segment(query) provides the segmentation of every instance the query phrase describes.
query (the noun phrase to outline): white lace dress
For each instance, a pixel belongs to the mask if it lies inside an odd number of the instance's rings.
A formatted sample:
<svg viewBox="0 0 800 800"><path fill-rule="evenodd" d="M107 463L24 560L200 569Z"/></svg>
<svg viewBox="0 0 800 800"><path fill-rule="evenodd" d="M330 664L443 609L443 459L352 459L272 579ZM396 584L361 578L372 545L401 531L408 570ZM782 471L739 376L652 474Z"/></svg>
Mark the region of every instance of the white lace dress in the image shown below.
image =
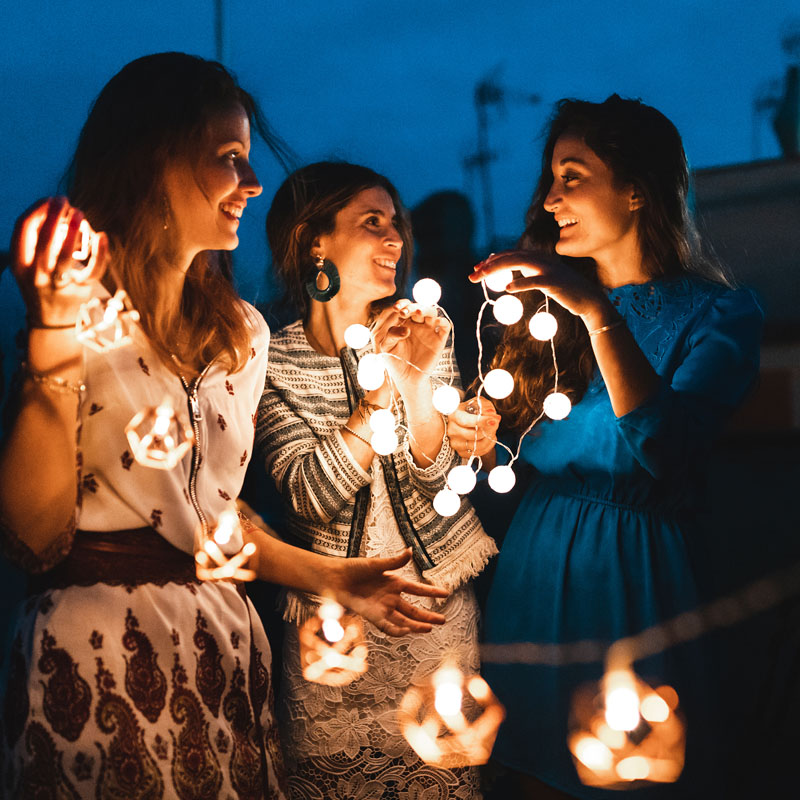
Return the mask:
<svg viewBox="0 0 800 800"><path fill-rule="evenodd" d="M474 800L480 799L478 768L442 769L424 764L402 737L396 718L398 703L410 685L420 685L450 656L467 672L478 672L479 660L477 640L478 609L469 583L453 592L444 603L428 598L410 598L412 602L445 613L446 622L429 633L389 637L369 623L364 622L369 652L369 669L364 675L342 688L309 683L302 677L296 624L287 623L284 652L282 701L279 708L289 775L289 795L292 800L440 800L447 798ZM360 555L381 556L395 554L405 546L395 520L379 460L373 460L371 498ZM419 572L412 561L401 570L408 578L420 580Z"/></svg>

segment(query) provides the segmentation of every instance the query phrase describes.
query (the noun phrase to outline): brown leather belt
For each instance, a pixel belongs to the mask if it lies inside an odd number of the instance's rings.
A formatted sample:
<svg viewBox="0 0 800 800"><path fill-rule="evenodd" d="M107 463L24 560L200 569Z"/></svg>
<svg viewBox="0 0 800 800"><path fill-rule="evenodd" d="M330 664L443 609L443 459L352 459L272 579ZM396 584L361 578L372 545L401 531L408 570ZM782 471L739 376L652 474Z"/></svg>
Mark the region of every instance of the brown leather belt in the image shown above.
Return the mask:
<svg viewBox="0 0 800 800"><path fill-rule="evenodd" d="M77 530L71 550L66 558L49 571L29 578L29 592L35 594L50 589L79 585L86 586L98 583L131 586L145 584L198 583L193 556L176 548L150 527L102 532Z"/></svg>

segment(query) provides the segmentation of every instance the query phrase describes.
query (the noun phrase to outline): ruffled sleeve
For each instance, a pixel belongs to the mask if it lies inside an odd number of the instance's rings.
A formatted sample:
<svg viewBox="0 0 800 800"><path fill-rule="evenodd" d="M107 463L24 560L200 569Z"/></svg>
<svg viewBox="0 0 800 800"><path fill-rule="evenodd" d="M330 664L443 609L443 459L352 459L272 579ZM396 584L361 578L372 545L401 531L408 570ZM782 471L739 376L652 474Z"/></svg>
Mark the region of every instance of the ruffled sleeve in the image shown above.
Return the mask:
<svg viewBox="0 0 800 800"><path fill-rule="evenodd" d="M742 401L755 380L758 370L763 313L749 290L726 291L713 299L686 339L683 358L671 375L664 375L657 393L641 406L617 419L618 432L639 462L655 479L688 466L692 459L707 449L729 415Z"/></svg>

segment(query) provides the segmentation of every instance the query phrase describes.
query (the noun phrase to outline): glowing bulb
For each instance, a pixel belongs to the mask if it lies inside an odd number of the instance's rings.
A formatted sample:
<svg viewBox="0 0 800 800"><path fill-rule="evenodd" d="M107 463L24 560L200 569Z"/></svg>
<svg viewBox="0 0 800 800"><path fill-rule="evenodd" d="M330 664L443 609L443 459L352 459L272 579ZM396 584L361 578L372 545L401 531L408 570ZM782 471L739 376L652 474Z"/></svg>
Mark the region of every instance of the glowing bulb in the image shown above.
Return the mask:
<svg viewBox="0 0 800 800"><path fill-rule="evenodd" d="M502 296L495 301L493 307L493 312L497 321L505 325L510 325L515 323L522 317L523 311L523 306L521 301L513 295L508 294Z"/></svg>
<svg viewBox="0 0 800 800"><path fill-rule="evenodd" d="M424 307L431 307L436 305L441 297L441 287L435 280L428 278L423 278L415 284L412 291L412 295L415 301L420 305Z"/></svg>
<svg viewBox="0 0 800 800"><path fill-rule="evenodd" d="M457 512L460 506L460 498L458 494L451 489L446 488L439 491L433 499L433 506L435 511L443 517L451 517Z"/></svg>
<svg viewBox="0 0 800 800"><path fill-rule="evenodd" d="M163 469L173 469L192 447L194 436L192 428L178 420L167 400L157 407L148 407L137 413L126 426L125 433L135 460L145 466Z"/></svg>
<svg viewBox="0 0 800 800"><path fill-rule="evenodd" d="M558 392L553 392L546 397L543 403L543 409L545 414L550 418L554 420L561 420L568 416L571 410L571 402L565 394Z"/></svg>
<svg viewBox="0 0 800 800"><path fill-rule="evenodd" d="M350 347L356 350L363 348L370 342L371 338L370 330L366 326L359 324L352 324L345 329L344 334L345 343Z"/></svg>
<svg viewBox="0 0 800 800"><path fill-rule="evenodd" d="M123 290L118 290L113 297L105 298L94 297L80 307L76 325L76 338L83 344L101 353L124 346L132 341L133 324L139 320L139 313L132 309L125 310L127 296Z"/></svg>
<svg viewBox="0 0 800 800"><path fill-rule="evenodd" d="M442 414L446 415L450 415L457 409L460 402L460 396L458 390L449 385L440 385L433 393L432 401L435 409Z"/></svg>
<svg viewBox="0 0 800 800"><path fill-rule="evenodd" d="M507 493L514 487L516 480L515 474L512 468L506 465L501 465L494 468L489 472L488 479L489 486L496 492L501 493Z"/></svg>
<svg viewBox="0 0 800 800"><path fill-rule="evenodd" d="M369 425L374 433L385 432L393 432L396 426L396 420L391 410L387 409L379 409L372 412L369 421Z"/></svg>
<svg viewBox="0 0 800 800"><path fill-rule="evenodd" d="M607 770L611 768L613 761L613 755L608 747L596 738L587 735L578 740L574 746L574 752L576 757L589 768L595 770Z"/></svg>
<svg viewBox="0 0 800 800"><path fill-rule="evenodd" d="M551 340L557 331L558 326L556 318L548 312L538 312L531 317L529 324L529 330L532 336L538 340L542 341Z"/></svg>
<svg viewBox="0 0 800 800"><path fill-rule="evenodd" d="M618 776L624 780L630 781L646 779L650 773L650 764L648 759L642 756L631 756L622 760L617 764L616 769Z"/></svg>
<svg viewBox="0 0 800 800"><path fill-rule="evenodd" d="M463 696L463 692L459 685L449 682L444 682L436 688L435 693L434 706L437 712L443 717L451 717L460 713Z"/></svg>
<svg viewBox="0 0 800 800"><path fill-rule="evenodd" d="M488 288L497 293L505 291L509 283L511 283L513 279L513 274L511 270L502 270L490 274L484 279Z"/></svg>
<svg viewBox="0 0 800 800"><path fill-rule="evenodd" d="M392 454L397 448L399 444L399 440L397 434L392 430L383 430L373 433L370 442L373 449L377 454L386 456Z"/></svg>
<svg viewBox="0 0 800 800"><path fill-rule="evenodd" d="M486 391L492 398L499 399L505 398L513 391L514 385L514 380L510 373L502 369L493 369L487 373L484 379L484 387Z"/></svg>
<svg viewBox="0 0 800 800"><path fill-rule="evenodd" d="M325 664L326 667L333 669L341 666L343 659L340 653L332 649L328 649L322 656L322 660Z"/></svg>
<svg viewBox="0 0 800 800"><path fill-rule="evenodd" d="M447 477L447 483L448 487L458 494L463 495L469 493L476 486L476 477L475 473L471 467L467 465L458 465L451 469Z"/></svg>
<svg viewBox="0 0 800 800"><path fill-rule="evenodd" d="M357 378L361 387L368 391L378 389L384 383L385 371L384 362L382 358L379 354L368 353L361 358L358 365Z"/></svg>
<svg viewBox="0 0 800 800"><path fill-rule="evenodd" d="M605 718L608 725L612 730L623 731L630 731L636 728L640 721L638 695L634 689L626 686L620 686L609 691L605 699Z"/></svg>
<svg viewBox="0 0 800 800"><path fill-rule="evenodd" d="M322 632L324 636L329 642L334 643L340 641L344 636L344 629L340 622L336 619L323 619L321 626Z"/></svg>
<svg viewBox="0 0 800 800"><path fill-rule="evenodd" d="M644 698L641 703L640 710L642 717L649 722L659 723L666 721L670 713L669 707L665 700L656 693L652 693Z"/></svg>
<svg viewBox="0 0 800 800"><path fill-rule="evenodd" d="M217 526L214 533L214 540L220 545L224 545L228 543L239 524L238 513L232 510L228 510L221 513L219 517Z"/></svg>
<svg viewBox="0 0 800 800"><path fill-rule="evenodd" d="M343 616L344 612L344 608L338 603L332 600L325 600L320 606L317 613L320 618L324 620L328 620L332 619L337 620Z"/></svg>

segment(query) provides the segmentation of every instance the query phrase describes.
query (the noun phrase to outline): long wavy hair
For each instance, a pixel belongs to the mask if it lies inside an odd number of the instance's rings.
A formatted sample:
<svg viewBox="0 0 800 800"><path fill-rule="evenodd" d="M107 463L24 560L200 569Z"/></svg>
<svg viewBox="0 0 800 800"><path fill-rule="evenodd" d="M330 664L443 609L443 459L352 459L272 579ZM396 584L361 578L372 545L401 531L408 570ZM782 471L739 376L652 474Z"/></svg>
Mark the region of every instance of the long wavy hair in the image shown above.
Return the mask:
<svg viewBox="0 0 800 800"><path fill-rule="evenodd" d="M208 124L214 117L241 107L255 129L284 166L288 157L286 147L270 129L255 101L220 63L181 53L170 52L145 56L128 64L107 83L94 103L83 129L67 175L69 201L83 211L94 229L107 232L111 253L111 274L106 277L107 288L123 287L141 316L141 324L164 363L171 367L173 354L182 362L199 368L217 358L233 372L241 368L247 360L251 331L246 308L233 287L230 252L206 251L196 255L187 272L179 310L169 306L163 287L171 267L174 231L164 224L172 218L164 182L166 166L178 163L194 166L206 142Z"/></svg>
<svg viewBox="0 0 800 800"><path fill-rule="evenodd" d="M564 261L594 282L598 282L596 262L590 258L569 258L554 254L559 232L553 214L544 211L544 201L553 183L552 158L557 140L564 134L579 136L609 168L619 185L634 185L644 203L637 213L637 232L643 260L651 279L689 273L730 285L730 281L721 265L705 253L688 207L689 169L681 138L673 123L659 111L638 101L613 95L602 103L565 99L558 102L550 122L542 158L542 170L526 215L526 228L517 245L522 249L541 251ZM543 400L552 389L555 377L550 341L541 342L530 337L526 320L546 302L542 293L534 291L519 295L526 310L521 321L506 329L491 366L507 369L515 378L515 389L509 397L496 403L508 430L523 431L541 412ZM558 321L559 390L567 394L575 404L583 397L595 367L589 336L582 321L551 300L548 308Z"/></svg>
<svg viewBox="0 0 800 800"><path fill-rule="evenodd" d="M413 254L413 242L409 217L393 184L384 176L366 167L344 162L325 161L311 164L296 170L285 180L276 193L266 218L267 237L272 252L273 268L286 290L286 299L305 321L310 309L310 299L305 289L305 282L317 272L311 253L312 244L319 236L332 233L335 228L337 213L350 203L361 191L377 187L384 189L392 199L396 212L396 226L403 243L402 254L397 264L396 281L397 290L392 297L379 300L372 304L374 313L400 295L405 287Z"/></svg>

